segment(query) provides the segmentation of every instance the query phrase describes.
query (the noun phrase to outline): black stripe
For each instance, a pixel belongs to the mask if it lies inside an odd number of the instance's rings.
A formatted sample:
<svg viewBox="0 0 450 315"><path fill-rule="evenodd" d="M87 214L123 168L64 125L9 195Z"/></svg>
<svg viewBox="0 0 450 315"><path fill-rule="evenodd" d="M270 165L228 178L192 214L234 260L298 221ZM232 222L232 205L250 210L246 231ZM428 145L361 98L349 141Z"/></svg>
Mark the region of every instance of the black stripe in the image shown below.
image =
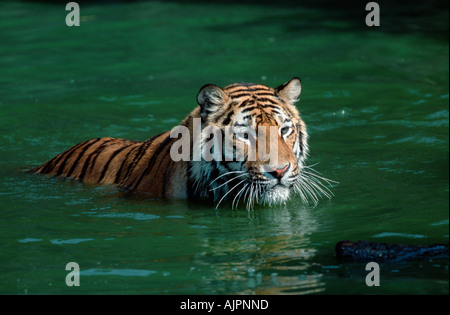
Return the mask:
<svg viewBox="0 0 450 315"><path fill-rule="evenodd" d="M122 162L119 169L118 170L116 174L116 177L114 183L118 184L119 182L121 172L131 153L136 147L133 148L132 147L128 153L127 153Z"/></svg>
<svg viewBox="0 0 450 315"><path fill-rule="evenodd" d="M236 95L234 94L229 95L233 98L238 98L246 96L252 96L251 93L239 93L241 94L236 94Z"/></svg>
<svg viewBox="0 0 450 315"><path fill-rule="evenodd" d="M159 134L145 141L140 147L133 160L130 164L127 169L127 171L124 177L125 181L131 173L132 174L133 171L142 158L145 154L148 148L150 147L154 140L158 138L161 134Z"/></svg>
<svg viewBox="0 0 450 315"><path fill-rule="evenodd" d="M142 143L133 159L133 160L128 166L127 170L125 174L124 179L125 180L132 174L135 168L139 163L140 162L142 157L144 156L146 151L150 145L150 143L143 142L145 143Z"/></svg>
<svg viewBox="0 0 450 315"><path fill-rule="evenodd" d="M145 170L134 184L129 186L133 188L131 189L136 189L139 185L143 179L151 170L156 162L157 159L159 155L167 145L172 139L169 134L159 145L150 159Z"/></svg>
<svg viewBox="0 0 450 315"><path fill-rule="evenodd" d="M91 156L93 156L95 155L94 159L90 165L90 170L92 171L95 165L96 161L98 157L104 149L108 144L109 143L118 139L110 139L101 144L95 151L91 153Z"/></svg>
<svg viewBox="0 0 450 315"><path fill-rule="evenodd" d="M48 173L49 170L53 165L56 160L56 159L60 160L64 153L62 153L57 155L47 162L42 165L33 171L38 172L38 171L41 173Z"/></svg>
<svg viewBox="0 0 450 315"><path fill-rule="evenodd" d="M56 176L60 176L62 173L64 169L67 162L70 158L76 151L76 149L78 149L90 142L92 140L89 140L84 142L83 141L82 145L81 145L76 148L72 150L67 154L65 158L62 162L57 171Z"/></svg>
<svg viewBox="0 0 450 315"><path fill-rule="evenodd" d="M37 172L40 168L41 170L38 172L43 173L48 173L51 167L52 168L55 161L57 160L59 161L62 157L65 154L63 153L57 155L47 162L37 169L36 170Z"/></svg>
<svg viewBox="0 0 450 315"><path fill-rule="evenodd" d="M277 114L281 115L284 113L280 112L277 108L272 108L272 111Z"/></svg>
<svg viewBox="0 0 450 315"><path fill-rule="evenodd" d="M78 178L78 180L83 181L85 175L88 167L90 165L90 161L93 154L92 152L87 158L84 163L82 170Z"/></svg>
<svg viewBox="0 0 450 315"><path fill-rule="evenodd" d="M142 180L144 176L150 173L152 169L156 166L156 161L159 155L164 153L163 152L163 151L166 147L167 142L171 139L170 135L160 143L159 146L149 160L149 161L146 168L136 183L136 184L133 189L136 189ZM164 155L160 160L158 166L160 166L164 160Z"/></svg>
<svg viewBox="0 0 450 315"><path fill-rule="evenodd" d="M234 114L234 112L232 111L230 111L227 116L223 121L222 124L225 125L225 126L230 124L231 120L231 118Z"/></svg>
<svg viewBox="0 0 450 315"><path fill-rule="evenodd" d="M76 145L62 153L56 156L45 164L44 168L39 172L43 173L47 173L52 170L54 166L56 166L63 157L70 152L77 149L77 148L81 146L89 140L87 140Z"/></svg>
<svg viewBox="0 0 450 315"><path fill-rule="evenodd" d="M138 151L135 155L132 162L129 164L127 170L125 174L124 179L126 179L134 168L139 162L139 160L144 153L145 152L144 147L149 146L144 142L139 146Z"/></svg>
<svg viewBox="0 0 450 315"><path fill-rule="evenodd" d="M263 92L259 93L255 93L256 96L275 96L274 93L268 92Z"/></svg>
<svg viewBox="0 0 450 315"><path fill-rule="evenodd" d="M268 102L275 105L279 105L276 101L269 98L257 98L257 101L260 102Z"/></svg>
<svg viewBox="0 0 450 315"><path fill-rule="evenodd" d="M258 108L254 106L253 107L249 107L242 110L241 113L241 114L254 110Z"/></svg>
<svg viewBox="0 0 450 315"><path fill-rule="evenodd" d="M170 151L171 146L164 146L168 149L166 149L166 152L162 152L159 154L163 155L163 156L160 160L159 164L157 166L155 165L157 169L161 169L162 165L163 162L167 160L164 159L164 153L165 154L169 153L168 155L170 156L170 152L167 152L168 151ZM164 167L165 169L163 181L163 196L161 197L165 198L166 180L167 179L166 174L169 168L167 165ZM150 169L148 173L152 172L151 171Z"/></svg>
<svg viewBox="0 0 450 315"><path fill-rule="evenodd" d="M269 95L273 96L274 94L275 93L266 92L270 90L269 89L255 88L241 88L243 89L238 89L231 92L230 95L232 97L238 97L239 94L244 95L248 95L252 94L259 95Z"/></svg>
<svg viewBox="0 0 450 315"><path fill-rule="evenodd" d="M249 89L247 88L239 88L241 89L237 89L231 92L230 95L230 96L234 97L235 94L240 94L238 93L245 92L249 92ZM248 93L245 95L250 94Z"/></svg>
<svg viewBox="0 0 450 315"><path fill-rule="evenodd" d="M244 83L239 85L243 88L239 89L237 89L231 92L231 93L235 93L241 91L248 91L252 92L261 91L268 91L272 90L268 87L263 85L250 83L251 84Z"/></svg>
<svg viewBox="0 0 450 315"><path fill-rule="evenodd" d="M298 140L299 138L300 151L300 155L303 156L304 154L304 148L303 139L304 135L298 128L299 132L299 135Z"/></svg>
<svg viewBox="0 0 450 315"><path fill-rule="evenodd" d="M260 106L263 108L270 108L275 110L273 111L280 109L280 106L278 105L272 104L274 105L261 104Z"/></svg>
<svg viewBox="0 0 450 315"><path fill-rule="evenodd" d="M106 174L107 169L108 169L111 162L114 158L114 157L125 149L129 147L132 144L128 144L114 151L111 155L109 159L104 166L103 170L100 177L97 182L100 183L102 179L103 179Z"/></svg>
<svg viewBox="0 0 450 315"><path fill-rule="evenodd" d="M166 197L167 182L168 178L167 173L170 168L166 166L165 169L163 177L162 192L162 198L165 199Z"/></svg>
<svg viewBox="0 0 450 315"><path fill-rule="evenodd" d="M255 103L255 99L251 98L253 99L248 99L243 101L239 104L240 103L236 102L238 104L237 106L238 108L242 108L249 105L254 105Z"/></svg>
<svg viewBox="0 0 450 315"><path fill-rule="evenodd" d="M240 86L240 84L239 83L236 83L232 84L224 88L224 90L228 90L227 91L235 87Z"/></svg>
<svg viewBox="0 0 450 315"><path fill-rule="evenodd" d="M271 89L272 88L263 85L259 85L258 88L250 88L250 90L255 91L260 91L258 90L266 91L270 91Z"/></svg>
<svg viewBox="0 0 450 315"><path fill-rule="evenodd" d="M78 161L79 162L81 158L89 148L100 140L100 138L97 138L89 144L85 146L79 154L77 158L74 162L71 168L67 174L66 173L66 177L70 177L72 173L73 173L75 169L78 165Z"/></svg>
<svg viewBox="0 0 450 315"><path fill-rule="evenodd" d="M82 181L83 180L88 168L91 167L91 169L93 168L93 164L95 164L96 160L97 157L100 151L105 147L105 143L106 143L112 140L110 140L102 144L96 149L91 153L88 156L83 165L82 171L81 172L78 178L78 180ZM91 164L91 159L96 153L97 155L93 162Z"/></svg>

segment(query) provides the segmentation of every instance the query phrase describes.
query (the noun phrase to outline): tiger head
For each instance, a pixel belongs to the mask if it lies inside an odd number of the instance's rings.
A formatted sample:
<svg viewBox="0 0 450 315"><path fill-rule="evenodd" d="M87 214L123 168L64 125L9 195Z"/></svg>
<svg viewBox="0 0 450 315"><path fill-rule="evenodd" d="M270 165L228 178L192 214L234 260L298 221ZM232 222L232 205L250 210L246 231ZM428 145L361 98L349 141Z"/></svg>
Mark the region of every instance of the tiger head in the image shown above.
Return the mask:
<svg viewBox="0 0 450 315"><path fill-rule="evenodd" d="M294 104L299 98L301 91L301 82L299 78L293 78L288 82L274 89L264 85L244 83L233 84L223 88L211 84L203 86L198 93L197 99L199 106L193 114L201 119L202 137L201 144L203 151L212 135L207 127L213 126L222 131L222 140L207 148L208 152L221 152L219 158L208 161L203 159L198 163L192 163L191 176L201 196L212 196L219 204L224 200L231 200L233 208L242 198L249 208L256 203L283 203L289 198L293 189L298 191L304 200L306 190L302 188L304 161L308 153L308 137L306 126ZM227 139L226 136L231 130L235 136ZM262 156L261 152L269 153L269 158ZM238 155L244 158L237 159Z"/></svg>

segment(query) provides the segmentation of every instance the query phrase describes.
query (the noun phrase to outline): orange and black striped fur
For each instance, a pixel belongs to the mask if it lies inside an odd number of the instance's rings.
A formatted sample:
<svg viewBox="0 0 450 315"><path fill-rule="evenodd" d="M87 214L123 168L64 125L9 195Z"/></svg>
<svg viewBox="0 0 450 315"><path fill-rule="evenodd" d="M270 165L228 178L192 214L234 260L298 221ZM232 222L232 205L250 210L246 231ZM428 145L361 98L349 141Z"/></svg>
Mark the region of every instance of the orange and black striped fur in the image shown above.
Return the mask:
<svg viewBox="0 0 450 315"><path fill-rule="evenodd" d="M291 190L296 190L305 202L309 199L316 201L319 193L327 194L326 189L314 171L303 164L308 152L306 127L294 104L298 99L302 88L299 78L295 78L275 89L264 85L241 83L230 85L222 89L214 85L206 85L200 89L197 98L198 106L179 124L189 129L190 135L194 134L193 125L194 117L201 121L201 131L207 126L216 126L225 132L225 126L240 129L276 126L278 133L278 158L276 164L261 161L257 155L256 160L228 161L225 158L219 161L192 160L193 153L191 149L189 161L174 161L170 154L171 146L179 139L171 137L168 131L142 142L111 138L96 138L80 143L60 154L36 169L32 172L71 178L90 184L114 184L133 191L148 193L155 197L168 198L212 198L219 204L223 200L230 200L236 206L241 198L250 208L255 203L279 203L289 199ZM233 145L240 141L245 144L248 138L235 136ZM193 139L191 135L190 143L192 148Z"/></svg>

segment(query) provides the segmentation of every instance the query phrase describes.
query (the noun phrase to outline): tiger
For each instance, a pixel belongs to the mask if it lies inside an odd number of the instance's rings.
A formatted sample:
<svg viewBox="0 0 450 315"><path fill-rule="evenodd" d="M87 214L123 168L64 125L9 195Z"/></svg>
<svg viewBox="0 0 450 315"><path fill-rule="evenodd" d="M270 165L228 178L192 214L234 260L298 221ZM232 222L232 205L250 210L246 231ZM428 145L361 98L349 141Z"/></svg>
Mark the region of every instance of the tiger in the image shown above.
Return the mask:
<svg viewBox="0 0 450 315"><path fill-rule="evenodd" d="M203 134L207 128L213 126L223 131L227 128L238 131L232 139L232 152L236 153L238 145L243 149L244 158L238 161L224 156L226 152L222 150L223 159L207 160L203 158L193 161L193 149L189 154L189 159L178 160L171 158L171 148L180 138L172 135L169 130L144 141L137 141L108 137L90 139L80 143L57 155L30 172L73 179L86 184L98 184L115 185L128 191L147 194L153 198L198 200L209 199L219 206L224 199L231 202L233 207L237 207L242 197L249 210L256 204L281 204L290 199L293 190L298 192L305 203L312 201L316 204L319 196L331 193L322 180L330 182L304 163L309 153L307 126L301 117L295 104L299 99L301 91L301 79L295 77L274 89L262 84L246 83L237 83L221 88L213 84L203 85L196 96L198 105L179 125L188 130L190 135L189 142L193 148L194 121L199 121L202 139L211 137ZM276 158L262 161L257 152L254 159L248 159L248 138L245 134L245 130L261 130L257 128L274 128L278 133L275 137L277 153ZM197 149L201 151L206 142L202 140Z"/></svg>

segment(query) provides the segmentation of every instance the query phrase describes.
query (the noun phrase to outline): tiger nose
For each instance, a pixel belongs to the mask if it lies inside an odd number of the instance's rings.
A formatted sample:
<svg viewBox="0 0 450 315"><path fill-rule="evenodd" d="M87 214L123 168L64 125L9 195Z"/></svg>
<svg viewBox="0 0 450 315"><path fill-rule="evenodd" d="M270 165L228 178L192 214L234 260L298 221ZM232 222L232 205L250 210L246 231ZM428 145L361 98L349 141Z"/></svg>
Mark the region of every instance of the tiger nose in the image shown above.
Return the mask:
<svg viewBox="0 0 450 315"><path fill-rule="evenodd" d="M276 178L279 179L281 179L289 167L289 165L284 166L286 167L280 168L274 168L272 171L268 172L270 174Z"/></svg>

